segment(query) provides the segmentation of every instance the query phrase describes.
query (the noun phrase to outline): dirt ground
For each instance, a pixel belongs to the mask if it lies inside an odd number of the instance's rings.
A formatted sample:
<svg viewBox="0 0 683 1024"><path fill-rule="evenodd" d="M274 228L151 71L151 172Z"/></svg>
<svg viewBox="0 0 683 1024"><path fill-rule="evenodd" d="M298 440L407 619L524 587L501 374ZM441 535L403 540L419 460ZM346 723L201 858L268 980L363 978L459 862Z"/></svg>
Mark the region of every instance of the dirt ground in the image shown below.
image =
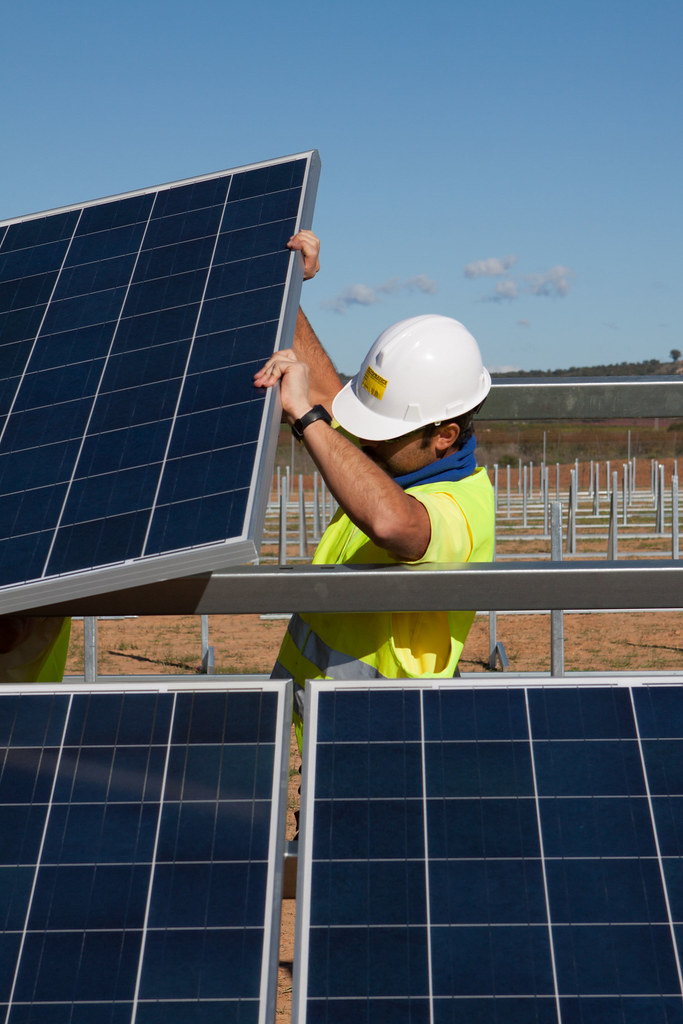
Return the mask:
<svg viewBox="0 0 683 1024"><path fill-rule="evenodd" d="M683 669L683 611L664 612L567 613L564 617L566 671L650 671ZM201 661L201 624L198 616L162 616L98 620L98 669L101 675L170 674L198 672ZM288 622L284 618L262 618L258 615L210 616L209 621L209 642L214 648L216 673L270 673ZM498 613L496 637L504 646L513 672L550 671L550 615ZM463 672L482 671L488 669L489 645L489 620L487 614L476 617L460 663ZM82 621L73 622L67 673L83 673Z"/></svg>
<svg viewBox="0 0 683 1024"><path fill-rule="evenodd" d="M669 612L599 613L565 614L565 671L680 671L683 667L683 611ZM198 616L99 620L98 625L98 669L101 674L121 675L197 673L201 660L201 625ZM210 616L209 643L214 647L216 672L232 674L270 672L287 624L285 619L269 619L256 615ZM548 614L497 614L496 639L504 645L512 672L548 672L550 668L550 619ZM295 900L285 898L282 911L277 1013L277 1020L288 1021L291 1016L291 1001L295 911ZM460 663L463 673L488 670L490 637L488 615L477 616ZM293 737L290 755L290 787L287 818L287 838L294 837L298 782L298 753ZM66 673L83 673L83 623L74 621Z"/></svg>

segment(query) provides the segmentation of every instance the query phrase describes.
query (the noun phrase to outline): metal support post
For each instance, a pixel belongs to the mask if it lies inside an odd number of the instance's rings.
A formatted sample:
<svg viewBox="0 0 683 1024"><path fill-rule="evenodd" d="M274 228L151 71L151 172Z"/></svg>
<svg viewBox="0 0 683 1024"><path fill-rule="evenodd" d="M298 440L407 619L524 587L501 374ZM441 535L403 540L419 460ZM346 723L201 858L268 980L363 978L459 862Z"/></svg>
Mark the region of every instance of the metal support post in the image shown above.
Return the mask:
<svg viewBox="0 0 683 1024"><path fill-rule="evenodd" d="M659 464L657 475L657 495L656 532L662 536L665 532L665 495L664 472L664 466Z"/></svg>
<svg viewBox="0 0 683 1024"><path fill-rule="evenodd" d="M614 560L618 560L618 489L617 472L613 473L613 485L611 489L610 500L610 518L608 536L607 555L608 559Z"/></svg>
<svg viewBox="0 0 683 1024"><path fill-rule="evenodd" d="M679 483L677 474L672 477L672 559L679 559Z"/></svg>
<svg viewBox="0 0 683 1024"><path fill-rule="evenodd" d="M201 674L207 675L214 674L215 670L215 656L214 647L209 645L209 617L207 613L200 616L201 622L201 649L202 653L201 668Z"/></svg>
<svg viewBox="0 0 683 1024"><path fill-rule="evenodd" d="M95 617L87 616L83 619L84 625L84 681L89 684L97 681L97 620Z"/></svg>
<svg viewBox="0 0 683 1024"><path fill-rule="evenodd" d="M540 470L540 486L541 500L547 500L546 489L547 482L546 473L546 462L542 460Z"/></svg>
<svg viewBox="0 0 683 1024"><path fill-rule="evenodd" d="M597 517L600 513L600 476L599 463L595 463L594 470L593 495L593 515ZM593 470L593 463L590 464Z"/></svg>
<svg viewBox="0 0 683 1024"><path fill-rule="evenodd" d="M551 609L551 677L561 677L565 675L564 652L564 628L563 611L559 609ZM551 507L551 558L553 562L562 560L562 507L560 502L552 502Z"/></svg>
<svg viewBox="0 0 683 1024"><path fill-rule="evenodd" d="M570 470L570 479L568 499L568 520L567 543L567 554L576 554L576 519L577 501L576 497L577 485L577 480L576 469ZM552 538L552 517L551 519L551 540Z"/></svg>
<svg viewBox="0 0 683 1024"><path fill-rule="evenodd" d="M312 534L315 544L319 541L321 536L320 521L320 475L316 469L313 476L313 521Z"/></svg>
<svg viewBox="0 0 683 1024"><path fill-rule="evenodd" d="M298 480L299 486L298 490L299 506L299 557L304 558L308 558L308 548L306 528L306 516L304 486L304 479L302 474L299 474Z"/></svg>
<svg viewBox="0 0 683 1024"><path fill-rule="evenodd" d="M287 565L287 516L288 494L288 478L283 478L282 483L280 501L279 543L278 554L278 561L280 565Z"/></svg>
<svg viewBox="0 0 683 1024"><path fill-rule="evenodd" d="M528 491L528 468L525 464L523 468L523 527L527 528L527 513Z"/></svg>
<svg viewBox="0 0 683 1024"><path fill-rule="evenodd" d="M509 671L509 661L503 644L497 640L497 611L494 609L489 609L489 668L495 672L497 662L500 662L501 671ZM494 531L493 558L495 562L496 554L496 548L495 529Z"/></svg>

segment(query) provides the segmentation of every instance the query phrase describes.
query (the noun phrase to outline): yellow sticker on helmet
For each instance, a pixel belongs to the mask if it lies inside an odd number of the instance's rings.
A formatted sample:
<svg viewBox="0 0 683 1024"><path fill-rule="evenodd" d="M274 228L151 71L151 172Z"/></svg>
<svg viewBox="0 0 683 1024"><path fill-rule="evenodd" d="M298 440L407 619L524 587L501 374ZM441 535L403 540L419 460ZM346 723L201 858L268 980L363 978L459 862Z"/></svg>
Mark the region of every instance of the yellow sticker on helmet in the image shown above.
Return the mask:
<svg viewBox="0 0 683 1024"><path fill-rule="evenodd" d="M362 382L362 387L377 399L382 400L388 381L380 375L369 366L368 366L365 372Z"/></svg>

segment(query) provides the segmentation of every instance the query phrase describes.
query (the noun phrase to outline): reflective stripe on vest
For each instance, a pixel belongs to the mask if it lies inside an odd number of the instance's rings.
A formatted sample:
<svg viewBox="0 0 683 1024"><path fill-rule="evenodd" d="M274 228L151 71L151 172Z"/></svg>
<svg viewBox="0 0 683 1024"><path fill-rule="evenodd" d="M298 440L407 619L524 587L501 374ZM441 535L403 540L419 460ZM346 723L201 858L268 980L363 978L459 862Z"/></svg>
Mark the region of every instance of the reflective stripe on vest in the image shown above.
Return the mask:
<svg viewBox="0 0 683 1024"><path fill-rule="evenodd" d="M299 652L308 661L317 668L320 676L340 681L368 681L388 678L371 665L328 646L298 614L294 614L290 620L288 634ZM293 709L295 714L302 722L304 717L304 686L294 678ZM278 679L292 678L293 674L278 658L271 673L271 678Z"/></svg>
<svg viewBox="0 0 683 1024"><path fill-rule="evenodd" d="M334 680L355 680L364 681L387 678L374 666L343 652L333 649L315 633L308 623L295 614L290 621L288 631L293 642L304 658L317 667L321 675Z"/></svg>

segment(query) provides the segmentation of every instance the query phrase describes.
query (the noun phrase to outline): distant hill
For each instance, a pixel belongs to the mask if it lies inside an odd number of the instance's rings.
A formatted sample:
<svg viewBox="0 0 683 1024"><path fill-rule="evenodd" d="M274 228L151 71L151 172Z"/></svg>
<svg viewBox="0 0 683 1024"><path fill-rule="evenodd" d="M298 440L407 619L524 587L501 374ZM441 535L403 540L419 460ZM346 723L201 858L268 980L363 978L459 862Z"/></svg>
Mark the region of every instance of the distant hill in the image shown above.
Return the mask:
<svg viewBox="0 0 683 1024"><path fill-rule="evenodd" d="M675 362L663 362L653 359L635 363L623 362L616 364L606 364L587 367L572 367L564 369L546 370L537 369L525 370L491 371L492 376L497 379L510 378L567 377L614 377L668 375L683 375L683 359ZM351 379L350 375L339 373L341 381L344 385Z"/></svg>
<svg viewBox="0 0 683 1024"><path fill-rule="evenodd" d="M544 370L539 369L498 372L492 371L492 375L497 378L544 377L608 377L645 376L683 374L683 362L679 360L675 362L660 362L657 358L635 363L631 362L623 362L616 364L606 364L587 367L571 367L566 369Z"/></svg>

